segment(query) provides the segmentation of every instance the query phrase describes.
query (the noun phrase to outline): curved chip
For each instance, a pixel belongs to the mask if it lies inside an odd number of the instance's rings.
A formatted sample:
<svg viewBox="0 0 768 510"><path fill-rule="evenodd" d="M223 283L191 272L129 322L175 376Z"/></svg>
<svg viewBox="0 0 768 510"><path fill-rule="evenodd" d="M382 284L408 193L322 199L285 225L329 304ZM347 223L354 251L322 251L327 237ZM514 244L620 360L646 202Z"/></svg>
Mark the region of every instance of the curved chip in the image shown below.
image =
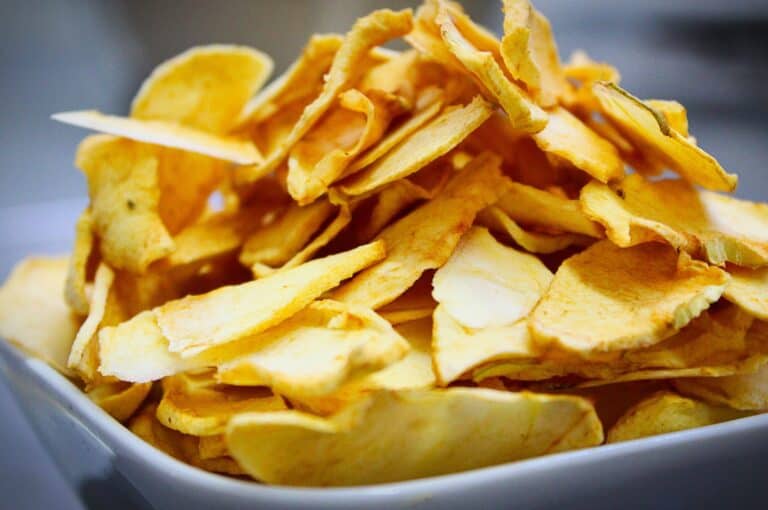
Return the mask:
<svg viewBox="0 0 768 510"><path fill-rule="evenodd" d="M223 434L230 418L237 413L250 412L263 412L287 409L282 397L273 394L269 389L262 387L248 388L227 386L218 384L212 371L177 374L163 379L163 396L157 407L156 417L165 426L183 433L198 436L213 436Z"/></svg>
<svg viewBox="0 0 768 510"><path fill-rule="evenodd" d="M625 249L619 248L608 241L601 241L561 264L548 290L531 315L530 327L536 341L542 344L555 344L566 350L587 354L645 347L660 342L684 326L720 297L729 282L728 274L719 269L677 254L675 250L664 244L648 243Z"/></svg>
<svg viewBox="0 0 768 510"><path fill-rule="evenodd" d="M356 402L328 420L295 411L239 415L232 419L227 431L227 443L234 458L255 478L274 484L316 486L372 484L431 476L508 462L543 454L595 445L603 441L601 426L592 406L585 400L576 397L509 393L482 389L454 388L449 390L426 391L378 392Z"/></svg>
<svg viewBox="0 0 768 510"><path fill-rule="evenodd" d="M496 241L485 228L474 227L466 233L448 261L436 271L432 282L434 298L446 312L466 328L478 329L511 324L528 315L552 281L552 273L535 257L505 246Z"/></svg>
<svg viewBox="0 0 768 510"><path fill-rule="evenodd" d="M386 243L388 254L384 261L365 270L339 288L332 296L340 301L360 303L375 309L392 302L418 280L424 271L442 266L447 261L464 232L469 229L478 211L494 202L508 187L508 180L500 174L498 158L490 153L485 153L477 157L455 176L436 197L385 229L377 238Z"/></svg>
<svg viewBox="0 0 768 510"><path fill-rule="evenodd" d="M60 122L142 142L192 152L243 165L260 163L263 159L257 148L252 142L233 137L214 134L173 122L157 120L144 120L103 114L95 110L85 110L57 113L51 118Z"/></svg>
<svg viewBox="0 0 768 510"><path fill-rule="evenodd" d="M88 263L94 247L93 218L88 208L78 218L75 228L75 237L65 284L65 299L70 308L79 315L84 316L89 313L89 304L86 289L86 284L88 268Z"/></svg>
<svg viewBox="0 0 768 510"><path fill-rule="evenodd" d="M561 234L546 234L524 230L503 210L495 205L483 210L478 216L477 223L487 227L497 233L506 234L513 241L528 252L540 254L548 254L563 250L571 246L587 246L592 242L592 238L576 234L567 233Z"/></svg>
<svg viewBox="0 0 768 510"><path fill-rule="evenodd" d="M435 22L440 26L440 33L443 40L452 54L457 58L466 69L488 92L507 114L513 127L523 132L534 133L543 129L547 123L547 114L529 99L526 95L517 85L507 78L499 63L491 52L478 49L465 37L457 26L450 11L442 2Z"/></svg>
<svg viewBox="0 0 768 510"><path fill-rule="evenodd" d="M768 320L768 268L754 269L741 268L736 266L729 266L727 270L731 276L730 282L724 293L724 297L731 302L736 304L748 312L755 317L765 321Z"/></svg>
<svg viewBox="0 0 768 510"><path fill-rule="evenodd" d="M328 110L341 92L350 88L353 82L363 74L367 66L362 64L370 51L392 39L404 35L409 32L412 26L412 11L408 9L396 12L383 8L357 20L336 52L320 93L304 109L287 134L281 138L274 150L267 154L263 164L238 168L237 178L239 183L250 183L272 171L287 157L290 150L319 120Z"/></svg>
<svg viewBox="0 0 768 510"><path fill-rule="evenodd" d="M377 142L383 135L391 120L405 109L401 99L390 94L374 90L363 93L356 89L349 89L340 94L337 107L331 108L303 138L294 146L289 155L288 162L287 188L293 198L301 205L310 203L326 192L331 185L341 176L352 159Z"/></svg>
<svg viewBox="0 0 768 510"><path fill-rule="evenodd" d="M349 195L360 195L379 188L384 185L411 175L439 157L447 153L454 148L489 117L492 111L491 105L478 96L465 106L449 108L421 129L410 136L369 167L357 173L340 183L340 190Z"/></svg>
<svg viewBox="0 0 768 510"><path fill-rule="evenodd" d="M548 112L549 118L547 125L540 131L531 136L539 148L546 153L564 159L577 168L585 172L600 182L606 182L620 180L624 175L624 163L615 147L592 130L572 114L562 107L556 107Z"/></svg>
<svg viewBox="0 0 768 510"><path fill-rule="evenodd" d="M113 267L139 273L144 272L149 264L170 254L174 248L174 243L159 214L160 193L159 184L159 163L155 149L148 145L104 135L96 135L85 138L77 150L76 165L87 175L94 229L100 240L100 251L104 259Z"/></svg>
<svg viewBox="0 0 768 510"><path fill-rule="evenodd" d="M671 127L663 115L614 84L600 82L593 85L592 90L600 105L601 111L607 117L642 151L648 153L652 159L659 159L690 182L715 191L733 191L736 187L739 178L734 174L727 173L714 158L691 142L687 137Z"/></svg>
<svg viewBox="0 0 768 510"><path fill-rule="evenodd" d="M612 443L689 429L714 424L747 416L750 414L725 407L718 407L683 397L671 392L663 391L651 396L637 404L625 413L607 433L607 442Z"/></svg>
<svg viewBox="0 0 768 510"><path fill-rule="evenodd" d="M152 383L128 383L120 381L113 382L104 382L90 389L86 392L88 397L95 403L114 418L121 422L125 422L134 414L144 401L152 388Z"/></svg>
<svg viewBox="0 0 768 510"><path fill-rule="evenodd" d="M768 205L746 201L715 193L699 190L683 180L675 179L648 181L638 174L629 175L615 190L593 181L583 188L580 199L584 211L589 217L605 226L607 235L616 245L627 247L650 241L664 241L675 247L719 266L728 261L741 266L756 267L768 264Z"/></svg>
<svg viewBox="0 0 768 510"><path fill-rule="evenodd" d="M273 64L269 56L253 48L231 45L210 45L192 48L166 61L157 67L144 82L131 104L131 117L138 119L168 121L214 133L223 133L234 127L239 115L248 101L261 87L272 72Z"/></svg>
<svg viewBox="0 0 768 510"><path fill-rule="evenodd" d="M521 81L542 106L549 107L556 105L559 97L563 95L567 87L564 73L561 67L557 48L549 21L538 11L533 6L529 0L506 0L502 1L504 16L503 29L504 35L501 42L500 52L507 70L513 79Z"/></svg>
<svg viewBox="0 0 768 510"><path fill-rule="evenodd" d="M264 385L289 398L313 397L331 394L345 383L396 362L406 354L408 345L385 320L367 308L326 300L313 303L290 319L248 341L243 341L238 349L241 353L217 366L217 378L220 382L242 386Z"/></svg>
<svg viewBox="0 0 768 510"><path fill-rule="evenodd" d="M604 62L599 62L592 60L586 52L578 50L573 52L569 60L563 67L564 76L568 79L575 80L588 85L601 81L619 84L621 78L620 72L613 66Z"/></svg>
<svg viewBox="0 0 768 510"><path fill-rule="evenodd" d="M94 380L97 376L98 363L97 352L91 343L96 340L96 336L105 314L110 291L115 277L114 271L105 264L100 264L95 275L89 313L76 335L69 352L67 366L76 371L84 379L89 382Z"/></svg>
<svg viewBox="0 0 768 510"><path fill-rule="evenodd" d="M550 192L521 183L513 182L506 194L501 196L496 206L505 212L512 220L527 226L533 226L554 232L568 232L580 234L596 238L605 237L599 224L593 221L583 212L579 201L567 199Z"/></svg>
<svg viewBox="0 0 768 510"><path fill-rule="evenodd" d="M68 257L31 257L23 260L16 265L0 289L0 337L11 342L27 353L43 360L59 371L68 375L67 360L69 351L78 329L79 321L64 301L63 292L69 264Z"/></svg>

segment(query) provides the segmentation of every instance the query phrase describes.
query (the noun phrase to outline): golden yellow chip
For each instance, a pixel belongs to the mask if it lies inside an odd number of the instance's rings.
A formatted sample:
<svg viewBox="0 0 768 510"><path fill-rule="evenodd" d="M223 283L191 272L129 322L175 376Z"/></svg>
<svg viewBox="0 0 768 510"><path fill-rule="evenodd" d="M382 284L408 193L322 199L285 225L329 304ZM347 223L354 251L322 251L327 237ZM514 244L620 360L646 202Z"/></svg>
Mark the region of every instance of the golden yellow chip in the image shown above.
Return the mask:
<svg viewBox="0 0 768 510"><path fill-rule="evenodd" d="M665 116L620 88L616 84L598 83L593 86L592 90L600 104L601 112L611 120L621 132L643 151L649 153L653 159L659 159L688 181L706 188L718 191L731 191L735 189L738 179L736 175L727 173L714 158L691 142L687 137L670 126Z"/></svg>
<svg viewBox="0 0 768 510"><path fill-rule="evenodd" d="M421 129L415 132L369 167L353 175L340 184L340 189L345 193L351 195L360 195L376 189L394 181L404 178L423 168L429 163L453 149L490 116L492 109L491 105L478 96L468 105L448 109Z"/></svg>
<svg viewBox="0 0 768 510"><path fill-rule="evenodd" d="M549 21L538 11L533 6L529 0L505 0L502 2L504 15L503 32L500 51L506 68L514 80L522 81L541 106L548 107L556 105L558 100L565 92L567 86Z"/></svg>
<svg viewBox="0 0 768 510"><path fill-rule="evenodd" d="M525 230L521 227L503 210L497 206L492 206L481 212L477 218L477 223L488 228L497 233L505 234L520 247L531 253L546 254L553 253L567 248L571 246L588 246L594 239L578 234L565 233L561 234L546 234Z"/></svg>
<svg viewBox="0 0 768 510"><path fill-rule="evenodd" d="M67 357L78 328L79 322L64 301L64 288L69 262L68 257L49 258L45 257L32 257L19 262L13 269L8 278L0 289L0 338L7 340L31 355L40 358L64 374L70 373L67 367Z"/></svg>
<svg viewBox="0 0 768 510"><path fill-rule="evenodd" d="M728 300L736 304L748 312L755 317L765 321L768 320L768 268L752 269L740 268L736 266L731 266L726 269L731 276L731 280L723 295Z"/></svg>
<svg viewBox="0 0 768 510"><path fill-rule="evenodd" d="M607 433L607 442L612 443L689 429L718 423L743 417L750 414L725 407L718 407L683 397L671 392L660 392L642 401L629 410Z"/></svg>
<svg viewBox="0 0 768 510"><path fill-rule="evenodd" d="M590 175L598 181L605 182L620 180L624 175L624 162L620 159L617 149L609 142L602 138L572 114L562 107L557 107L549 111L549 119L546 127L532 136L538 147L546 153L562 159Z"/></svg>
<svg viewBox="0 0 768 510"><path fill-rule="evenodd" d="M567 199L550 192L516 182L511 184L509 191L499 199L497 206L513 220L527 226L533 226L546 231L559 232L570 232L598 238L605 237L600 225L591 220L582 210L579 201Z"/></svg>
<svg viewBox="0 0 768 510"><path fill-rule="evenodd" d="M534 133L539 131L547 125L547 114L531 101L521 89L513 82L507 78L499 63L491 52L481 50L473 45L457 27L452 14L445 4L441 3L439 13L436 19L443 40L452 54L456 57L467 70L488 92L507 114L513 127L519 131Z"/></svg>
<svg viewBox="0 0 768 510"><path fill-rule="evenodd" d="M134 414L144 401L152 388L152 383L128 383L118 381L114 382L105 382L87 390L88 397L114 418L121 422L125 422Z"/></svg>
<svg viewBox="0 0 768 510"><path fill-rule="evenodd" d="M593 60L583 51L575 51L571 56L569 60L563 67L563 71L566 78L578 81L584 84L589 85L600 81L618 84L621 79L620 72L613 66L604 62L597 62Z"/></svg>
<svg viewBox="0 0 768 510"><path fill-rule="evenodd" d="M432 282L434 298L446 312L466 328L478 329L511 324L527 316L547 289L552 279L552 273L535 257L505 246L496 241L486 229L475 227L466 233L450 258L435 274Z"/></svg>
<svg viewBox="0 0 768 510"><path fill-rule="evenodd" d="M65 299L70 308L79 315L86 316L89 311L89 303L86 288L86 284L88 268L88 263L94 247L93 220L89 209L85 209L78 218L75 228L75 237L65 284Z"/></svg>
<svg viewBox="0 0 768 510"><path fill-rule="evenodd" d="M421 319L431 317L434 310L437 304L431 295L432 287L431 282L432 278L432 274L427 272L409 289L395 300L388 304L378 309L377 312L391 324L396 325Z"/></svg>
<svg viewBox="0 0 768 510"><path fill-rule="evenodd" d="M304 137L294 146L289 155L288 162L287 188L293 198L301 205L310 203L326 192L329 187L341 176L352 159L374 144L381 138L392 119L404 110L404 105L397 96L373 90L365 94L355 89L348 89L340 95L338 107L330 109Z"/></svg>
<svg viewBox="0 0 768 510"><path fill-rule="evenodd" d="M326 300L315 302L283 323L249 340L241 342L232 358L218 365L217 378L220 382L241 386L265 385L290 398L313 397L331 394L348 382L396 362L406 354L409 346L394 330L390 324L370 310L362 307Z"/></svg>
<svg viewBox="0 0 768 510"><path fill-rule="evenodd" d="M226 444L225 437L222 433L218 435L208 436L201 436L199 439L198 450L199 448L199 455L201 459L212 459L222 457L229 456L229 452Z"/></svg>
<svg viewBox="0 0 768 510"><path fill-rule="evenodd" d="M79 329L71 346L66 366L76 371L85 381L91 382L97 378L98 360L96 356L97 352L90 343L96 341L96 336L105 314L110 291L115 277L113 270L104 264L100 264L96 272L91 298L89 314Z"/></svg>
<svg viewBox="0 0 768 510"><path fill-rule="evenodd" d="M197 153L241 165L256 164L264 160L255 145L250 141L211 133L171 122L156 120L143 120L102 114L95 110L56 113L52 117L56 121L142 142Z"/></svg>
<svg viewBox="0 0 768 510"><path fill-rule="evenodd" d="M482 389L454 388L449 390L423 391L379 392L355 402L328 420L295 411L238 415L233 418L227 430L227 442L232 455L249 474L268 483L313 486L371 484L425 477L503 463L539 455L600 444L603 438L601 426L592 406L585 400L575 397L508 393Z"/></svg>
<svg viewBox="0 0 768 510"><path fill-rule="evenodd" d="M600 241L581 253L566 260L559 268L548 290L531 315L530 326L536 341L542 344L555 344L566 350L586 354L646 347L662 341L684 326L720 297L729 282L728 273L678 254L675 250L664 244L648 243L629 248L618 248L608 241Z"/></svg>
<svg viewBox="0 0 768 510"><path fill-rule="evenodd" d="M336 52L320 93L303 110L300 116L292 126L289 133L282 137L274 151L267 153L265 162L261 165L238 168L238 180L242 183L252 182L272 171L285 159L295 144L301 140L329 109L340 93L350 88L354 81L362 75L366 69L366 65L362 65L371 50L391 39L404 35L411 30L412 22L412 12L408 9L396 12L386 9L375 11L365 17L358 19Z"/></svg>
<svg viewBox="0 0 768 510"><path fill-rule="evenodd" d="M164 257L173 251L174 243L158 212L160 197L157 156L152 146L104 135L88 136L80 145L76 158L76 164L87 176L94 228L100 239L100 251L104 259L113 267L142 273L151 262Z"/></svg>
<svg viewBox="0 0 768 510"><path fill-rule="evenodd" d="M261 412L287 409L282 397L273 394L268 388L260 387L253 388L233 387L218 384L211 370L206 372L177 374L163 379L163 396L158 405L156 413L157 418L165 426L183 433L198 436L211 436L223 434L230 418L236 414L246 412Z"/></svg>
<svg viewBox="0 0 768 510"><path fill-rule="evenodd" d="M450 256L462 235L471 225L477 212L497 200L498 196L508 190L508 180L500 174L499 159L487 152L477 157L455 176L436 197L385 229L377 238L385 242L388 253L386 260L364 271L338 289L333 298L342 301L359 303L375 309L392 302L416 282L424 271L442 266Z"/></svg>
<svg viewBox="0 0 768 510"><path fill-rule="evenodd" d="M661 100L650 99L645 101L647 105L656 111L662 114L667 122L670 128L675 130L685 137L689 137L687 113L685 107L677 101Z"/></svg>
<svg viewBox="0 0 768 510"><path fill-rule="evenodd" d="M650 241L665 241L674 247L718 265L728 262L743 266L756 267L768 264L768 205L746 201L715 193L699 190L683 180L675 179L648 182L640 175L634 174L627 177L616 189L594 182L584 187L581 193L581 205L587 215L605 226L607 236L617 245L627 247Z"/></svg>
<svg viewBox="0 0 768 510"><path fill-rule="evenodd" d="M263 85L271 73L273 64L269 56L254 49L243 46L223 45L210 45L192 48L158 66L144 82L132 102L131 117L138 119L168 121L214 133L224 133L234 126L241 112L248 101Z"/></svg>

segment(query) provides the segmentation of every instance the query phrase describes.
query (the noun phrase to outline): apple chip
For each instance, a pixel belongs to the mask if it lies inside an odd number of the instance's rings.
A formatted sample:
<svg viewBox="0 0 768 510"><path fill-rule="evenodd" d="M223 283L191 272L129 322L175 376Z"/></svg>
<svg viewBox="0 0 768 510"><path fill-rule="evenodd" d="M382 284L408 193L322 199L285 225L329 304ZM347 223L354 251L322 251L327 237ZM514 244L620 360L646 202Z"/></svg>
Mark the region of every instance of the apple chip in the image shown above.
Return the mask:
<svg viewBox="0 0 768 510"><path fill-rule="evenodd" d="M484 153L476 158L455 176L436 197L385 229L377 238L385 242L389 254L384 261L367 269L345 284L334 293L334 298L342 301L360 303L375 309L392 302L418 280L424 271L440 267L447 261L464 232L469 229L478 211L496 201L508 188L508 180L499 172L499 158L489 153Z"/></svg>
<svg viewBox="0 0 768 510"><path fill-rule="evenodd" d="M646 347L662 341L687 324L721 296L728 283L729 277L724 271L678 254L675 250L664 244L648 243L628 248L618 248L608 241L601 241L579 254L568 259L560 265L549 289L532 313L529 325L536 341L541 344L556 344L563 349L587 355L597 353Z"/></svg>
<svg viewBox="0 0 768 510"><path fill-rule="evenodd" d="M613 66L607 63L594 61L583 51L575 51L571 56L569 60L562 68L566 78L580 82L589 85L600 81L618 84L621 79L620 72Z"/></svg>
<svg viewBox="0 0 768 510"><path fill-rule="evenodd" d="M361 195L408 176L423 168L429 163L453 149L490 116L492 110L491 105L478 96L468 105L446 109L443 113L421 129L410 136L369 167L355 174L341 183L339 188L345 193L351 195Z"/></svg>
<svg viewBox="0 0 768 510"><path fill-rule="evenodd" d="M765 321L768 321L768 267L759 269L752 269L742 268L735 266L729 266L727 270L731 276L731 280L724 293L725 298L741 307L755 317Z"/></svg>
<svg viewBox="0 0 768 510"><path fill-rule="evenodd" d="M431 294L432 288L431 282L433 274L427 271L416 283L403 294L390 303L378 309L377 312L389 322L394 325L431 317L437 303L436 303Z"/></svg>
<svg viewBox="0 0 768 510"><path fill-rule="evenodd" d="M328 420L295 411L239 415L233 418L227 430L227 442L233 456L249 474L268 483L314 486L372 484L438 475L527 458L532 456L590 446L602 442L602 429L592 406L585 400L575 397L500 392L482 389L454 388L449 390L423 391L379 392L355 402Z"/></svg>
<svg viewBox="0 0 768 510"><path fill-rule="evenodd" d="M651 396L637 404L624 414L607 433L607 442L612 443L689 429L718 423L743 417L750 414L725 407L717 407L669 392L663 391Z"/></svg>
<svg viewBox="0 0 768 510"><path fill-rule="evenodd" d="M675 130L685 137L689 137L687 113L685 107L677 101L661 100L650 99L645 101L647 105L656 111L662 114L667 122L670 128Z"/></svg>
<svg viewBox="0 0 768 510"><path fill-rule="evenodd" d="M565 109L561 107L557 107L549 111L549 120L545 128L532 136L538 147L547 154L553 155L566 161L601 182L618 181L624 176L624 163L620 158L617 150L612 144L598 135L576 117Z"/></svg>
<svg viewBox="0 0 768 510"><path fill-rule="evenodd" d="M572 246L587 246L592 242L592 238L576 234L565 233L561 234L546 234L525 230L509 217L507 213L497 206L492 206L479 213L477 223L484 226L497 233L505 234L520 247L531 253L544 254L554 253Z"/></svg>
<svg viewBox="0 0 768 510"><path fill-rule="evenodd" d="M535 257L504 246L494 239L486 229L474 227L466 233L450 258L435 274L433 280L433 297L446 312L466 328L478 329L511 324L528 315L550 284L552 273Z"/></svg>
<svg viewBox="0 0 768 510"><path fill-rule="evenodd" d="M217 377L220 382L242 386L265 385L290 398L330 395L345 383L396 362L406 354L408 345L394 330L390 324L370 310L362 307L326 300L313 303L290 319L242 344L238 352L244 353L217 366Z"/></svg>
<svg viewBox="0 0 768 510"><path fill-rule="evenodd" d="M239 115L248 101L261 87L272 72L273 64L271 58L260 51L243 46L225 45L210 45L192 48L158 66L144 82L132 102L131 117L138 119L168 121L214 133L224 133L234 127Z"/></svg>
<svg viewBox="0 0 768 510"><path fill-rule="evenodd" d="M84 316L89 313L89 303L86 288L86 284L89 261L94 248L93 219L89 209L85 209L78 218L75 228L75 237L65 284L65 299L70 308L79 315Z"/></svg>
<svg viewBox="0 0 768 510"><path fill-rule="evenodd" d="M103 114L95 110L85 110L53 114L52 118L60 122L138 141L156 145L184 150L243 165L260 163L263 159L257 148L252 142L228 136L219 135L167 121L155 120L143 120Z"/></svg>
<svg viewBox="0 0 768 510"><path fill-rule="evenodd" d="M329 186L343 174L346 167L354 158L381 138L392 119L404 110L404 106L399 98L391 94L373 90L364 94L356 89L349 89L340 94L338 106L329 110L305 136L294 146L289 155L288 162L287 188L293 198L301 205L309 204L326 192Z"/></svg>
<svg viewBox="0 0 768 510"><path fill-rule="evenodd" d="M605 237L599 224L591 220L582 210L578 200L570 200L559 195L524 184L516 182L511 184L510 188L498 201L497 206L516 222L555 233L562 232L570 232L598 238Z"/></svg>
<svg viewBox="0 0 768 510"><path fill-rule="evenodd" d="M385 257L385 242L378 241L338 254L315 260L272 276L236 286L223 287L203 295L186 297L180 300L171 301L153 311L163 334L168 339L170 351L181 352L185 356L262 331L285 320L324 292L337 286L340 282Z"/></svg>
<svg viewBox="0 0 768 510"><path fill-rule="evenodd" d="M238 180L243 183L253 182L276 168L286 157L295 144L301 140L329 109L339 94L348 89L363 74L367 67L363 63L372 49L394 38L404 35L409 32L412 26L412 11L408 9L396 12L388 9L374 11L366 17L358 19L336 52L320 93L316 98L304 108L300 116L292 126L289 133L282 138L274 151L267 153L265 162L261 165L238 168Z"/></svg>
<svg viewBox="0 0 768 510"><path fill-rule="evenodd" d="M78 331L72 344L67 361L67 366L75 371L86 381L93 381L97 376L98 362L97 351L92 344L102 323L105 314L110 291L115 277L113 270L105 264L100 264L96 272L91 299L90 310L88 315Z"/></svg>
<svg viewBox="0 0 768 510"><path fill-rule="evenodd" d="M549 21L538 11L533 6L529 0L505 0L502 2L504 15L503 33L500 50L505 66L512 78L525 84L527 89L537 100L539 104L545 107L553 107L565 92L567 85L564 73L561 67L558 52Z"/></svg>
<svg viewBox="0 0 768 510"><path fill-rule="evenodd" d="M531 101L521 89L505 75L499 63L491 52L482 50L474 46L459 29L450 11L442 2L436 21L440 28L440 35L450 51L461 63L466 69L488 92L507 114L513 127L522 132L536 133L544 128L547 123L547 114Z"/></svg>
<svg viewBox="0 0 768 510"><path fill-rule="evenodd" d="M0 289L0 337L9 341L27 353L43 360L64 374L70 374L67 365L67 357L78 327L79 322L64 301L63 293L69 262L68 257L31 257L19 262L13 269L8 278Z"/></svg>
<svg viewBox="0 0 768 510"><path fill-rule="evenodd" d="M95 232L100 236L100 251L104 259L113 267L142 273L151 262L164 257L173 251L174 243L160 217L158 211L160 192L158 185L158 159L152 146L104 135L87 137L79 146L76 158L76 165L83 170L87 177Z"/></svg>
<svg viewBox="0 0 768 510"><path fill-rule="evenodd" d="M114 418L121 422L125 422L134 414L144 401L152 388L152 383L128 383L120 381L104 382L88 390L87 393L88 397Z"/></svg>
<svg viewBox="0 0 768 510"><path fill-rule="evenodd" d="M601 112L611 120L621 132L643 151L651 155L652 159L659 159L690 182L715 191L734 191L738 180L736 175L727 173L714 158L691 142L687 137L671 127L663 115L614 84L600 82L594 85L592 89L601 107Z"/></svg>
<svg viewBox="0 0 768 510"><path fill-rule="evenodd" d="M607 235L615 244L624 247L651 241L664 241L675 247L719 266L729 262L743 266L756 267L768 264L768 206L697 189L681 179L647 181L641 175L634 174L627 177L616 189L594 182L584 187L581 193L581 204L587 215L605 226Z"/></svg>
<svg viewBox="0 0 768 510"><path fill-rule="evenodd" d="M204 436L199 437L198 450L199 448L199 455L201 459L210 459L229 456L229 452L226 443L224 434L218 434L220 435Z"/></svg>
<svg viewBox="0 0 768 510"><path fill-rule="evenodd" d="M246 412L261 412L287 409L282 397L273 394L268 388L260 387L251 388L227 386L218 384L211 371L178 374L165 378L162 383L163 389L163 396L158 405L156 413L158 419L165 426L183 433L198 436L222 435L230 418L236 414Z"/></svg>

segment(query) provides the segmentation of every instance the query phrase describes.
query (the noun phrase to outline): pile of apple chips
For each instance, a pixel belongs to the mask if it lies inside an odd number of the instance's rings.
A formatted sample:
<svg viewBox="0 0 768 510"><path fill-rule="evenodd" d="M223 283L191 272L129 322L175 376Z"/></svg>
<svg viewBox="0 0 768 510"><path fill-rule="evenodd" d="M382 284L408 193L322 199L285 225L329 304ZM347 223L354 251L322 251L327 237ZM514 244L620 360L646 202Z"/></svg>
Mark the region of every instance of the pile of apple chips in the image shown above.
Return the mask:
<svg viewBox="0 0 768 510"><path fill-rule="evenodd" d="M768 206L729 197L737 183L689 134L685 108L673 100L639 100L618 86L619 71L580 52L561 64L548 20L526 0L504 0L502 39L474 23L457 3L429 0L415 12L380 10L358 20L346 35L313 35L289 70L265 87L273 65L266 55L248 47L217 45L194 48L161 64L140 87L127 118L85 110L54 115L56 120L100 132L82 140L74 162L86 177L91 202L77 222L75 244L68 258L30 258L18 265L0 292L0 334L79 382L92 400L144 439L173 456L207 470L287 485L353 485L403 480L458 471L724 421L768 409ZM412 48L398 53L382 46L402 37Z"/></svg>

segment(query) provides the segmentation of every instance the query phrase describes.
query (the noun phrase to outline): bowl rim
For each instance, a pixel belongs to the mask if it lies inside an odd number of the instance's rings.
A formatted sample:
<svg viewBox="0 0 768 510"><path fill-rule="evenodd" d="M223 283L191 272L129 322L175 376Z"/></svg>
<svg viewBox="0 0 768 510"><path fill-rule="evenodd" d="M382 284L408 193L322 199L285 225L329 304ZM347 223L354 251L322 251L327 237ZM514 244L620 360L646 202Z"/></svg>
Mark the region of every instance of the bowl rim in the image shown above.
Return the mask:
<svg viewBox="0 0 768 510"><path fill-rule="evenodd" d="M319 498L328 504L343 500L348 504L350 496L360 500L371 498L394 497L420 499L434 493L462 492L475 485L492 485L516 477L528 476L552 471L565 465L573 469L647 451L685 444L712 441L726 435L737 434L764 427L768 432L768 412L712 425L617 443L569 451L456 473L405 481L368 485L337 487L306 487L269 485L253 481L237 479L199 469L174 458L145 442L95 404L70 380L41 360L28 356L0 338L0 357L36 378L40 384L86 424L92 433L114 451L131 451L135 457L152 464L154 470L169 473L203 490L236 493L243 497L260 497L286 504L304 502L309 498ZM113 442L123 447L115 449Z"/></svg>

